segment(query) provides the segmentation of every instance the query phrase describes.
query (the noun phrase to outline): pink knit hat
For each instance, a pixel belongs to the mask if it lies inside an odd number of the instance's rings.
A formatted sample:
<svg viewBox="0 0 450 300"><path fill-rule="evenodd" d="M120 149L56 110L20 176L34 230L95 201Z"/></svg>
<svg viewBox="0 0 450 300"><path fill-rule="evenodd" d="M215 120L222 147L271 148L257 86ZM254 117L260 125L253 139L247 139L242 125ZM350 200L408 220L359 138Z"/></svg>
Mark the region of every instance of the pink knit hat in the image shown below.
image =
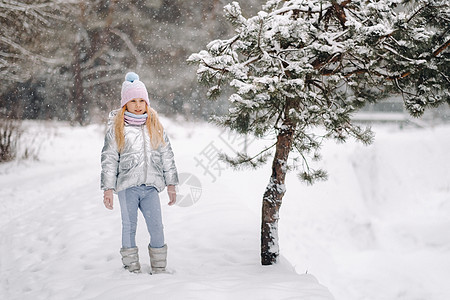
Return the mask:
<svg viewBox="0 0 450 300"><path fill-rule="evenodd" d="M121 96L121 107L125 106L127 102L135 98L140 98L144 99L147 103L147 105L150 105L149 100L148 93L144 83L139 80L139 76L133 72L128 72L125 77L125 80L122 85Z"/></svg>

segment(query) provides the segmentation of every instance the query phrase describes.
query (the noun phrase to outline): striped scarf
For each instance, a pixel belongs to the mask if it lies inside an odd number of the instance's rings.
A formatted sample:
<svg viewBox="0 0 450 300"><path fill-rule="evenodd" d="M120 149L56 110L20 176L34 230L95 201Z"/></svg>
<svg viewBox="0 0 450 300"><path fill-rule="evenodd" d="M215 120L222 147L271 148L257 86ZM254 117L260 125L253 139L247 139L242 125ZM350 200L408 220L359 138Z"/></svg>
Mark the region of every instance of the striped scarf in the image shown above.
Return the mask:
<svg viewBox="0 0 450 300"><path fill-rule="evenodd" d="M136 115L127 111L125 111L124 119L126 124L131 125L142 125L146 123L147 118L147 114L145 113L141 115Z"/></svg>

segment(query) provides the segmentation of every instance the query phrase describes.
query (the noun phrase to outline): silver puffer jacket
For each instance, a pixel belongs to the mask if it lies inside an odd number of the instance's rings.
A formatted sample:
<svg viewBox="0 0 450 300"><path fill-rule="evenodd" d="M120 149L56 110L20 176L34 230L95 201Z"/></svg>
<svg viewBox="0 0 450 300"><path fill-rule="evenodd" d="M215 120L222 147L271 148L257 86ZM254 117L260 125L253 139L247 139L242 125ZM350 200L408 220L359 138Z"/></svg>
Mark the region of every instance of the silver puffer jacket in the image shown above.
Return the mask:
<svg viewBox="0 0 450 300"><path fill-rule="evenodd" d="M153 186L160 192L168 185L174 185L178 184L178 177L170 142L164 131L164 137L165 145L161 145L156 149L152 149L149 136L146 125L137 126L125 124L125 145L123 150L119 153L117 147L113 125L115 116L118 112L118 109L110 113L104 145L101 156L101 164L102 168L101 177L101 190L112 189L117 192L133 186L138 186L144 184L149 186Z"/></svg>

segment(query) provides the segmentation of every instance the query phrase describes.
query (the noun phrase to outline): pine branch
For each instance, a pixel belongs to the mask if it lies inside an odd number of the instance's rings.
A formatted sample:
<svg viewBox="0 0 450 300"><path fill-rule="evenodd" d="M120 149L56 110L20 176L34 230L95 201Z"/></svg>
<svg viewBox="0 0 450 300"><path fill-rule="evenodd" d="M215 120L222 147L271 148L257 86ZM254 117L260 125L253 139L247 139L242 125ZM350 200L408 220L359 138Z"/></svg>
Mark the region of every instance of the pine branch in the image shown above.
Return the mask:
<svg viewBox="0 0 450 300"><path fill-rule="evenodd" d="M345 1L340 4L335 1L337 0L332 0L332 5L335 12L335 16L337 17L340 22L343 29L346 29L347 27L345 24L347 20L347 18L345 12L343 8L349 3L352 1L350 0Z"/></svg>
<svg viewBox="0 0 450 300"><path fill-rule="evenodd" d="M226 154L222 153L219 155L219 159L220 159L226 162L234 168L239 168L243 166L251 167L252 168L256 168L260 166L262 164L266 162L267 158L270 154L271 153L265 153L274 147L275 145L276 147L276 141L275 143L259 152L259 153L251 157L249 156L245 153L237 153L237 157L233 158ZM259 157L257 161L255 163L254 159L256 158Z"/></svg>
<svg viewBox="0 0 450 300"><path fill-rule="evenodd" d="M424 9L430 5L428 2L427 4L423 6L418 9L410 16L406 22L407 23L408 23L416 16Z"/></svg>
<svg viewBox="0 0 450 300"><path fill-rule="evenodd" d="M442 45L436 50L432 53L431 57L436 57L450 45L450 40L446 40L448 41ZM404 78L410 75L411 75L411 71L405 71L407 72L403 72L401 75L397 76L390 76L385 79L392 80Z"/></svg>
<svg viewBox="0 0 450 300"><path fill-rule="evenodd" d="M253 118L255 119L249 124L249 128L254 128L257 124L265 122L266 123L272 119L277 112L277 109L279 108L275 108L275 111L270 110L272 109L267 109L267 111L261 116Z"/></svg>
<svg viewBox="0 0 450 300"><path fill-rule="evenodd" d="M318 60L314 61L312 64L314 68L319 70L320 71L326 67L328 65L338 61L342 61L343 55L343 53L334 53L334 54L325 60L326 61L321 62Z"/></svg>
<svg viewBox="0 0 450 300"><path fill-rule="evenodd" d="M321 180L322 181L326 181L328 177L328 176L327 172L321 169L317 170L313 170L311 169L307 172L305 171L298 174L298 178L303 181L307 183L308 185L312 185L317 181Z"/></svg>
<svg viewBox="0 0 450 300"><path fill-rule="evenodd" d="M225 68L219 68L212 66L207 63L206 63L204 59L201 59L201 62L207 67L213 70L225 72L229 73L228 72L230 71Z"/></svg>
<svg viewBox="0 0 450 300"><path fill-rule="evenodd" d="M274 11L268 15L271 17L272 16L279 15L283 15L289 12L293 12L294 14L298 14L299 12L304 13L321 13L321 10L313 10L309 8L302 8L301 6L297 5L294 5L290 6L284 7L275 11ZM328 6L328 7L324 9L327 9L332 6Z"/></svg>
<svg viewBox="0 0 450 300"><path fill-rule="evenodd" d="M323 94L327 94L328 93L325 88L319 85L316 81L317 80L315 80L310 79L305 81L305 84L311 84L316 87L320 89L321 90Z"/></svg>
<svg viewBox="0 0 450 300"><path fill-rule="evenodd" d="M450 39L448 40L447 41L447 42L442 45L436 50L433 52L432 56L435 57L437 56L443 51L450 45Z"/></svg>
<svg viewBox="0 0 450 300"><path fill-rule="evenodd" d="M450 83L450 78L445 74L441 72L438 73L441 74L448 83Z"/></svg>
<svg viewBox="0 0 450 300"><path fill-rule="evenodd" d="M414 94L408 92L402 89L399 84L398 79L399 78L394 78L393 80L396 86L400 91L402 95L407 95L414 96Z"/></svg>
<svg viewBox="0 0 450 300"><path fill-rule="evenodd" d="M310 185L314 184L317 180L320 180L325 181L328 177L326 172L322 169L316 170L311 169L309 166L307 158L304 156L303 151L302 151L295 146L302 159L303 171L298 174L298 178L303 181Z"/></svg>

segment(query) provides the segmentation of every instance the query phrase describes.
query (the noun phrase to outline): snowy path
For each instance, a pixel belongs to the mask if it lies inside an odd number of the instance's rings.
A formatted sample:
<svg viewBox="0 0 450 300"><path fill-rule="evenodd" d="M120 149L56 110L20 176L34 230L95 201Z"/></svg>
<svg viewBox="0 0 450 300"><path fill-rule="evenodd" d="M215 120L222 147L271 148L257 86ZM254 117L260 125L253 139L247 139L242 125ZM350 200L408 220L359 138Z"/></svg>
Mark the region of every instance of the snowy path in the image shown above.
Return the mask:
<svg viewBox="0 0 450 300"><path fill-rule="evenodd" d="M103 209L99 187L99 154L103 141L101 127L75 128L63 126L54 129L41 153L41 162L10 163L0 167L0 299L147 299L160 296L164 299L303 299L318 300L333 299L327 289L320 285L312 275L300 275L284 260L277 266L265 267L259 266L259 216L247 208L227 186L216 185L214 189L204 187L201 201L191 207L168 207L165 192L161 194L166 232L166 241L169 246L169 267L176 270L176 274L152 276L145 274L130 274L122 269L118 251L120 247L120 218L117 200L113 212ZM143 270L149 270L149 263L146 251L147 234L140 218L137 236ZM179 169L190 164L182 159L193 156L179 153Z"/></svg>

